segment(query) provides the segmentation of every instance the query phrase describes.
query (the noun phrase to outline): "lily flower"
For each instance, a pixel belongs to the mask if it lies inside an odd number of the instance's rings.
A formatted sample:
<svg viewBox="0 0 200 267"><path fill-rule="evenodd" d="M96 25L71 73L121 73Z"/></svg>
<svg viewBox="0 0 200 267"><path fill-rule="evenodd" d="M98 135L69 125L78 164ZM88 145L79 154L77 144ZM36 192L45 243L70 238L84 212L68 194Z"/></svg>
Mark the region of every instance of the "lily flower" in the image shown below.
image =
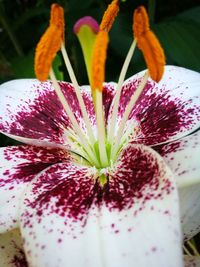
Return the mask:
<svg viewBox="0 0 200 267"><path fill-rule="evenodd" d="M139 7L134 13L134 39L126 58L120 74L118 83L105 83L105 70L106 52L109 40L109 32L119 10L119 1L113 0L105 13L99 28L92 18L81 21L75 29L80 41L85 34L81 34L82 30L93 36L90 40L90 50L85 50L87 69L91 86L79 86L75 76L64 45L64 11L58 4L52 4L50 25L42 37L36 49L35 70L38 80L31 79L11 81L1 85L0 112L0 129L2 133L26 145L0 148L0 233L8 233L6 238L13 241L13 229L19 228L15 243L22 236L27 262L25 266L42 267L85 266L112 267L131 266L144 267L149 266L178 267L183 265L181 223L185 240L189 239L199 231L200 189L199 163L200 145L200 104L199 91L200 75L196 72L173 66L165 66L165 57L159 42L149 27L148 17L144 7ZM125 74L137 44L144 55L148 70L143 71L125 80ZM60 49L72 83L57 81L52 66L52 61ZM19 259L24 260L18 249L8 242L11 253L17 253ZM12 260L7 256L5 263L11 266ZM86 49L83 42L81 48Z"/></svg>

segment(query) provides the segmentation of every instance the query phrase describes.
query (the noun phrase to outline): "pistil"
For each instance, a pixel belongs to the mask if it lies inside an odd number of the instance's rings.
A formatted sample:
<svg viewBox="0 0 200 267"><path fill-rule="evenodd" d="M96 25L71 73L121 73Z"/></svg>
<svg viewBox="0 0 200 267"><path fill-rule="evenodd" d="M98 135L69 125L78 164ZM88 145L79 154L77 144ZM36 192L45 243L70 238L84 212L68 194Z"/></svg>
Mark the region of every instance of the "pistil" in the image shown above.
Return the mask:
<svg viewBox="0 0 200 267"><path fill-rule="evenodd" d="M99 31L99 25L95 19L89 16L85 16L77 21L74 26L73 29L73 30L77 37L80 43L82 50L84 58L86 68L89 82L90 84L92 83L91 76L91 65L92 53L96 37L96 36Z"/></svg>

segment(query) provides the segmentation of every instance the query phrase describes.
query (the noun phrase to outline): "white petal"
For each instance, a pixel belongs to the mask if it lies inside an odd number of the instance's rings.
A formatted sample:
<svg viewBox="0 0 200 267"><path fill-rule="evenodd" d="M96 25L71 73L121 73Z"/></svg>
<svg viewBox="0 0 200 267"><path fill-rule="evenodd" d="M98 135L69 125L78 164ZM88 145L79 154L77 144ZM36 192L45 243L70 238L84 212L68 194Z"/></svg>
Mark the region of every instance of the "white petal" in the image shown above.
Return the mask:
<svg viewBox="0 0 200 267"><path fill-rule="evenodd" d="M0 266L3 267L28 267L25 256L23 250L23 244L22 239L20 233L18 229L15 229L4 234L0 234Z"/></svg>
<svg viewBox="0 0 200 267"><path fill-rule="evenodd" d="M33 181L26 192L21 212L21 229L25 242L25 249L31 266L37 267L90 266L100 267L104 266L111 267L133 266L142 267L150 266L155 267L176 267L183 266L182 259L181 240L177 193L172 175L161 158L151 149L141 146L130 146L123 151L119 162L113 169L103 170L109 182L103 189L95 179L97 173L95 169L68 164L58 164L48 168Z"/></svg>
<svg viewBox="0 0 200 267"><path fill-rule="evenodd" d="M133 109L128 119L134 120L137 131L132 140L136 143L143 143L149 145L153 145L178 139L192 132L200 127L200 99L199 94L200 74L196 72L182 68L173 66L166 66L163 78L158 84L149 79L149 81ZM121 117L130 98L138 85L141 78L144 74L144 72L140 72L129 79L125 82L120 102L119 112L118 116Z"/></svg>
<svg viewBox="0 0 200 267"><path fill-rule="evenodd" d="M200 131L183 138L177 141L171 142L170 143L160 147L155 147L156 150L162 155L166 162L168 164L172 171L176 176L176 180L178 187L183 187L191 185L200 183Z"/></svg>
<svg viewBox="0 0 200 267"><path fill-rule="evenodd" d="M21 196L28 183L41 171L46 168L50 165L61 160L67 160L65 153L59 150L28 146L13 146L13 147L0 148L0 233L17 227L18 225L18 213Z"/></svg>
<svg viewBox="0 0 200 267"><path fill-rule="evenodd" d="M197 132L178 141L173 142L166 145L160 148L160 152L176 177L177 184L179 188L180 205L182 226L185 239L189 239L195 235L200 231L200 131Z"/></svg>
<svg viewBox="0 0 200 267"><path fill-rule="evenodd" d="M180 207L181 215L181 220L184 237L185 240L188 240L194 236L199 232L200 232L200 184L196 185L194 185L182 188L179 188Z"/></svg>

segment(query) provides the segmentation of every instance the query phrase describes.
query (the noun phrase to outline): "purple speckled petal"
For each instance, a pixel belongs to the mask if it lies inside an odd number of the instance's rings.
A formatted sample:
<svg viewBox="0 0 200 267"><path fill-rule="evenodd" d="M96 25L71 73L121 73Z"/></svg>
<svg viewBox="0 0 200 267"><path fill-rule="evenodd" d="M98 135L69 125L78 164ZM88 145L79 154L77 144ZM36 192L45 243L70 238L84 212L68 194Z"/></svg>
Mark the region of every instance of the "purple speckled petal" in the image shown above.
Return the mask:
<svg viewBox="0 0 200 267"><path fill-rule="evenodd" d="M25 241L24 245L29 263L35 267L62 267L75 266L100 267L104 266L111 267L131 266L144 267L148 266L161 267L182 267L181 241L177 191L172 174L159 155L151 149L140 145L131 145L122 151L119 162L112 168L101 170L110 181L102 188L96 180L97 170L93 168L61 163L50 167L36 177L27 188L21 208L21 216L20 225L23 237Z"/></svg>
<svg viewBox="0 0 200 267"><path fill-rule="evenodd" d="M116 83L112 82L108 82L110 83L104 83L103 92L103 103L104 107L105 117L106 124L107 124L108 116L111 104L115 93Z"/></svg>
<svg viewBox="0 0 200 267"><path fill-rule="evenodd" d="M56 147L60 145L70 146L67 143L67 136L63 129L71 128L71 123L55 93L52 85L49 81L42 83L36 80L28 80L17 80L5 83L0 86L1 95L0 102L1 109L0 112L0 131L8 135L10 134L12 138L28 144L43 146ZM77 119L81 128L85 131L85 128L79 104L73 88L71 84L64 82L60 82L61 88L70 106L72 111ZM92 102L90 86L84 86L81 88L83 97L90 120L95 133L95 118L94 107ZM105 112L107 115L112 97L112 84L105 84L104 101Z"/></svg>
<svg viewBox="0 0 200 267"><path fill-rule="evenodd" d="M62 127L71 127L68 119L59 101L54 92L50 82L41 83L35 80L13 80L15 81L8 82L0 86L1 94L0 103L1 107L0 116L0 130L4 133L15 135L21 137L29 138L29 143L32 139L32 144L34 144L35 139L49 143L53 143L64 144L64 139ZM72 90L67 85L68 91Z"/></svg>
<svg viewBox="0 0 200 267"><path fill-rule="evenodd" d="M171 169L176 176L176 181L179 189L180 205L182 225L184 236L185 239L189 239L200 231L200 130L198 132L174 142L161 146L155 148L164 158L164 159Z"/></svg>
<svg viewBox="0 0 200 267"><path fill-rule="evenodd" d="M199 127L200 127L200 98L199 94L200 74L183 68L171 66L166 66L164 75L162 79L158 84L151 80L150 79L132 111L129 118L133 121L135 121L135 125L137 129L136 137L134 136L133 142L146 144L147 145L153 145L174 140L184 136L190 133ZM144 75L144 71L135 75L126 81L124 84L120 101L120 106L118 115L118 119L121 117L130 98L139 83L140 79Z"/></svg>
<svg viewBox="0 0 200 267"><path fill-rule="evenodd" d="M200 257L198 256L190 256L186 255L184 256L184 260L185 264L184 267L200 267Z"/></svg>
<svg viewBox="0 0 200 267"><path fill-rule="evenodd" d="M67 160L69 156L63 152L57 149L48 149L38 147L26 146L13 147L0 148L0 233L16 227L17 227L18 223L18 212L20 201L21 195L27 185L38 173L54 163Z"/></svg>
<svg viewBox="0 0 200 267"><path fill-rule="evenodd" d="M21 236L19 230L15 229L4 234L0 234L0 266L3 267L28 267L28 266L23 249L23 244Z"/></svg>

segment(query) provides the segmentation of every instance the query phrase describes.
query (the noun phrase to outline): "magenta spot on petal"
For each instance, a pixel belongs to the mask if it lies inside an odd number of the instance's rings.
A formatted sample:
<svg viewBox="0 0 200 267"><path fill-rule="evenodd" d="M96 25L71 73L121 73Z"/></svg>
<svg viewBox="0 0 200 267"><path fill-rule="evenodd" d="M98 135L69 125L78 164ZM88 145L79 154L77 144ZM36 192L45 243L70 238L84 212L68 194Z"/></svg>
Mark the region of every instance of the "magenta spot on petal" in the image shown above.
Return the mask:
<svg viewBox="0 0 200 267"><path fill-rule="evenodd" d="M63 143L62 139L62 131L60 125L67 127L69 125L69 121L64 112L60 102L54 92L49 90L50 91L44 90L37 97L34 102L29 104L27 103L21 103L20 111L16 114L12 114L13 120L10 124L8 129L6 129L9 133L20 136L26 136L27 138L31 138L45 140L49 140L53 142L59 143ZM42 90L45 89L45 84L42 84L40 89ZM0 129L4 130L1 126ZM35 90L40 90L36 88ZM8 113L9 115L9 108Z"/></svg>
<svg viewBox="0 0 200 267"><path fill-rule="evenodd" d="M164 213L166 215L170 215L170 211L169 210L165 210Z"/></svg>
<svg viewBox="0 0 200 267"><path fill-rule="evenodd" d="M38 218L38 223L40 223L43 215L56 214L63 217L65 225L73 232L74 222L82 222L82 227L86 226L88 213L96 207L98 208L105 205L110 212L115 210L119 211L130 209L137 203L137 209L133 215L134 217L145 208L145 204L151 199L161 199L172 191L173 187L168 179L164 179L161 186L161 179L165 174L165 169L158 165L156 158L151 154L138 147L127 147L122 153L118 164L114 170L107 175L108 183L101 187L99 183L91 174L88 174L88 168L81 167L71 164L58 164L53 166L41 174L39 180L35 182L32 190L34 198L32 201L25 200L27 205L36 210ZM23 217L24 226L30 227L30 217L31 213L27 210ZM114 229L114 223L110 226ZM73 222L71 226L69 222Z"/></svg>
<svg viewBox="0 0 200 267"><path fill-rule="evenodd" d="M70 122L57 96L51 87L49 83L42 83L39 85L34 85L32 89L35 91L35 98L32 102L28 99L19 101L19 110L16 114L12 114L9 108L7 108L7 113L11 120L8 125L4 124L0 124L0 129L2 130L18 136L24 136L30 138L48 141L56 143L63 144L64 143L63 136L63 132L62 127L70 127ZM70 84L66 83L59 83L67 100L72 110L79 121L80 121L81 113L79 105L73 88Z"/></svg>
<svg viewBox="0 0 200 267"><path fill-rule="evenodd" d="M157 247L153 246L151 249L152 252L156 252L157 251Z"/></svg>
<svg viewBox="0 0 200 267"><path fill-rule="evenodd" d="M138 124L137 133L133 141L135 143L142 143L148 145L150 145L166 141L178 133L187 130L191 129L196 123L196 121L200 121L200 117L199 114L200 108L194 105L193 99L189 99L185 103L181 98L172 96L170 94L170 90L166 89L160 90L158 94L155 89L156 84L149 81L142 93L132 110L129 119L133 119L137 121ZM125 85L122 91L120 106L118 112L119 117L122 117L123 114L131 96L135 90L139 83L139 80L129 82Z"/></svg>
<svg viewBox="0 0 200 267"><path fill-rule="evenodd" d="M18 251L18 255L15 255L11 262L11 264L14 264L11 266L16 267L28 267L28 262L27 264L26 258L24 253L20 248Z"/></svg>
<svg viewBox="0 0 200 267"><path fill-rule="evenodd" d="M67 160L68 156L64 151L57 149L51 149L29 146L20 146L16 147L7 147L4 151L4 158L9 161L13 164L12 168L4 169L3 176L7 178L0 178L0 187L4 186L8 184L10 185L9 190L14 189L13 183L28 182L32 180L37 174L54 163L56 163Z"/></svg>
<svg viewBox="0 0 200 267"><path fill-rule="evenodd" d="M30 90L34 95L33 99L24 99L18 100L19 103L17 108L14 112L10 106L6 106L5 117L0 120L0 130L15 135L47 142L65 145L65 141L63 128L71 128L71 124L69 119L51 85L49 82L45 82L38 85L34 85ZM67 101L79 124L83 125L81 109L73 87L69 83L61 82L60 86ZM92 125L96 124L94 108L90 91L83 88L82 92L87 112L89 116ZM107 118L108 111L113 95L113 90L112 86L107 84L104 86L103 101L106 117ZM9 101L16 101L11 98ZM7 117L9 121L5 121Z"/></svg>
<svg viewBox="0 0 200 267"><path fill-rule="evenodd" d="M154 148L157 152L163 156L166 154L179 151L179 150L181 146L181 142L179 141L175 141L177 142L170 143L166 145L165 144L163 145L155 146Z"/></svg>
<svg viewBox="0 0 200 267"><path fill-rule="evenodd" d="M107 124L108 116L110 108L114 95L114 86L110 84L105 84L103 88L103 101L105 116L105 120Z"/></svg>

